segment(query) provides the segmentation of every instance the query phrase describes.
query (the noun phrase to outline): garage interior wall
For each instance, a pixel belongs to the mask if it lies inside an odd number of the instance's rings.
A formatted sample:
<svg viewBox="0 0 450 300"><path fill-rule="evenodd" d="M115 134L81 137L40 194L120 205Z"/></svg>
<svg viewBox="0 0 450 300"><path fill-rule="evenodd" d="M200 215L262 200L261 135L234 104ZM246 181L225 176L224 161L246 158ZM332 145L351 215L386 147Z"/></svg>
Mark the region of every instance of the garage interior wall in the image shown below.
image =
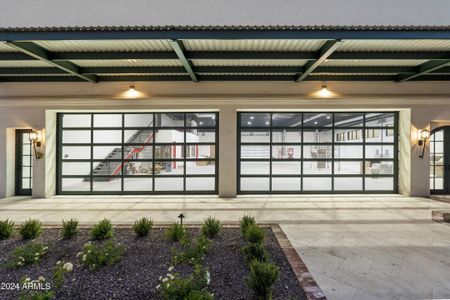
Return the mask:
<svg viewBox="0 0 450 300"><path fill-rule="evenodd" d="M450 118L450 91L448 85L440 83L416 83L401 85L393 83L334 83L327 86L337 94L328 100L314 97L313 92L320 89L320 83L311 82L299 85L291 83L228 83L224 84L210 83L145 83L136 87L142 94L140 99L124 99L121 95L128 87L123 84L101 84L97 85L77 84L1 84L0 93L0 197L12 196L14 192L11 188L11 176L13 172L14 162L11 156L11 143L14 143L14 135L10 134L12 129L24 128L45 129L44 158L36 162L34 170L33 197L51 196L55 194L56 172L56 113L67 111L189 111L219 111L219 197L236 197L237 166L237 111L244 111L369 111L373 110L399 111L399 192L406 195L417 196L429 196L429 152L426 150L424 159L419 158L420 149L417 144L417 129L429 128L433 124L446 123Z"/></svg>

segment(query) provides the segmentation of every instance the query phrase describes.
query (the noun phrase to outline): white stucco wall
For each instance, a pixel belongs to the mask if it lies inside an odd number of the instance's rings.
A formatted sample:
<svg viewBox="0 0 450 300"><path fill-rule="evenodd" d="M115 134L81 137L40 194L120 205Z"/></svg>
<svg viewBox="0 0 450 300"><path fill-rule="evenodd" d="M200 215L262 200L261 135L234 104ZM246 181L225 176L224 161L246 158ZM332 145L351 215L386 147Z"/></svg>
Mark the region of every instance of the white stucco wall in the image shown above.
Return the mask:
<svg viewBox="0 0 450 300"><path fill-rule="evenodd" d="M262 85L258 82L199 83L143 83L136 86L144 95L144 99L117 99L117 94L128 88L126 84L117 83L93 85L81 83L42 84L0 84L0 196L11 195L11 167L15 166L11 158L11 134L6 134L13 128L24 128L47 129L46 140L46 157L36 164L33 196L38 197L52 195L54 191L55 175L55 111L80 110L90 111L107 110L113 111L164 110L219 111L219 192L222 197L233 197L236 193L236 112L246 110L295 110L299 111L312 110L393 110L400 111L400 138L399 189L401 193L417 196L427 196L429 192L428 171L429 173L428 148L423 160L418 158L420 150L417 146L416 134L418 129L427 127L431 124L443 124L450 121L450 88L448 84L438 83L415 83L409 84L351 82L329 83L329 88L337 94L337 98L323 99L311 97L312 93L320 88L320 83L266 83ZM85 95L85 91L89 91L92 96Z"/></svg>
<svg viewBox="0 0 450 300"><path fill-rule="evenodd" d="M0 17L0 27L66 26L159 25L449 25L450 5L449 0L338 0L234 0L133 0L129 1L117 0L79 0L75 1L45 0L25 0L17 1L5 0L1 2Z"/></svg>

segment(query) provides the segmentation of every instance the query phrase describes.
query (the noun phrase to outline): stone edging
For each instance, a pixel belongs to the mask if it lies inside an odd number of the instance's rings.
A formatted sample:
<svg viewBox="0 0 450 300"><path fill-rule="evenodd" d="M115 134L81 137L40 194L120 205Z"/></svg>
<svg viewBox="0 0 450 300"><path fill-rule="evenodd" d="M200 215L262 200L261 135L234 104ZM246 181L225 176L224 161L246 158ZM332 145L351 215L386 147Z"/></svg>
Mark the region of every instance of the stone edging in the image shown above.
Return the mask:
<svg viewBox="0 0 450 300"><path fill-rule="evenodd" d="M315 280L305 264L302 260L282 229L279 225L272 225L272 230L285 255L295 274L299 283L305 294L307 300L327 300L325 295Z"/></svg>

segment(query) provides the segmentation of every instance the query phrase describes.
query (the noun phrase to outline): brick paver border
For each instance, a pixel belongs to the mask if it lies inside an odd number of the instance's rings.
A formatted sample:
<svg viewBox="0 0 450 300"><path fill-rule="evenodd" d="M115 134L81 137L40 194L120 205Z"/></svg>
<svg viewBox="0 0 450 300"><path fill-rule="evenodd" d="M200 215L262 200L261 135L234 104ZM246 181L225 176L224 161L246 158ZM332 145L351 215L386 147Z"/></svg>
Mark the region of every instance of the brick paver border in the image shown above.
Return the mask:
<svg viewBox="0 0 450 300"><path fill-rule="evenodd" d="M327 300L327 299L323 292L313 277L311 273L308 269L306 265L302 260L282 229L279 225L271 225L273 232L279 243L295 274L300 285L304 292L307 299L310 300Z"/></svg>

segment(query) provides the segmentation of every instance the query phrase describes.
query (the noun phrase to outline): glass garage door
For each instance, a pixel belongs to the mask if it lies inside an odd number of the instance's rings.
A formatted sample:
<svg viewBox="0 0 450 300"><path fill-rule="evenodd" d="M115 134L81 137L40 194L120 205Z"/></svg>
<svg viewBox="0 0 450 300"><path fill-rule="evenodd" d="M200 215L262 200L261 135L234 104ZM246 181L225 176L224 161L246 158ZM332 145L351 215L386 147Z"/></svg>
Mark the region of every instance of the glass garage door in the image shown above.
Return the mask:
<svg viewBox="0 0 450 300"><path fill-rule="evenodd" d="M240 194L257 193L390 193L397 193L397 113L387 112L328 112L284 112L262 113L243 112L238 114L239 132L238 190Z"/></svg>
<svg viewBox="0 0 450 300"><path fill-rule="evenodd" d="M58 113L58 194L184 194L217 193L217 162L216 158L217 138L217 113L171 113Z"/></svg>

